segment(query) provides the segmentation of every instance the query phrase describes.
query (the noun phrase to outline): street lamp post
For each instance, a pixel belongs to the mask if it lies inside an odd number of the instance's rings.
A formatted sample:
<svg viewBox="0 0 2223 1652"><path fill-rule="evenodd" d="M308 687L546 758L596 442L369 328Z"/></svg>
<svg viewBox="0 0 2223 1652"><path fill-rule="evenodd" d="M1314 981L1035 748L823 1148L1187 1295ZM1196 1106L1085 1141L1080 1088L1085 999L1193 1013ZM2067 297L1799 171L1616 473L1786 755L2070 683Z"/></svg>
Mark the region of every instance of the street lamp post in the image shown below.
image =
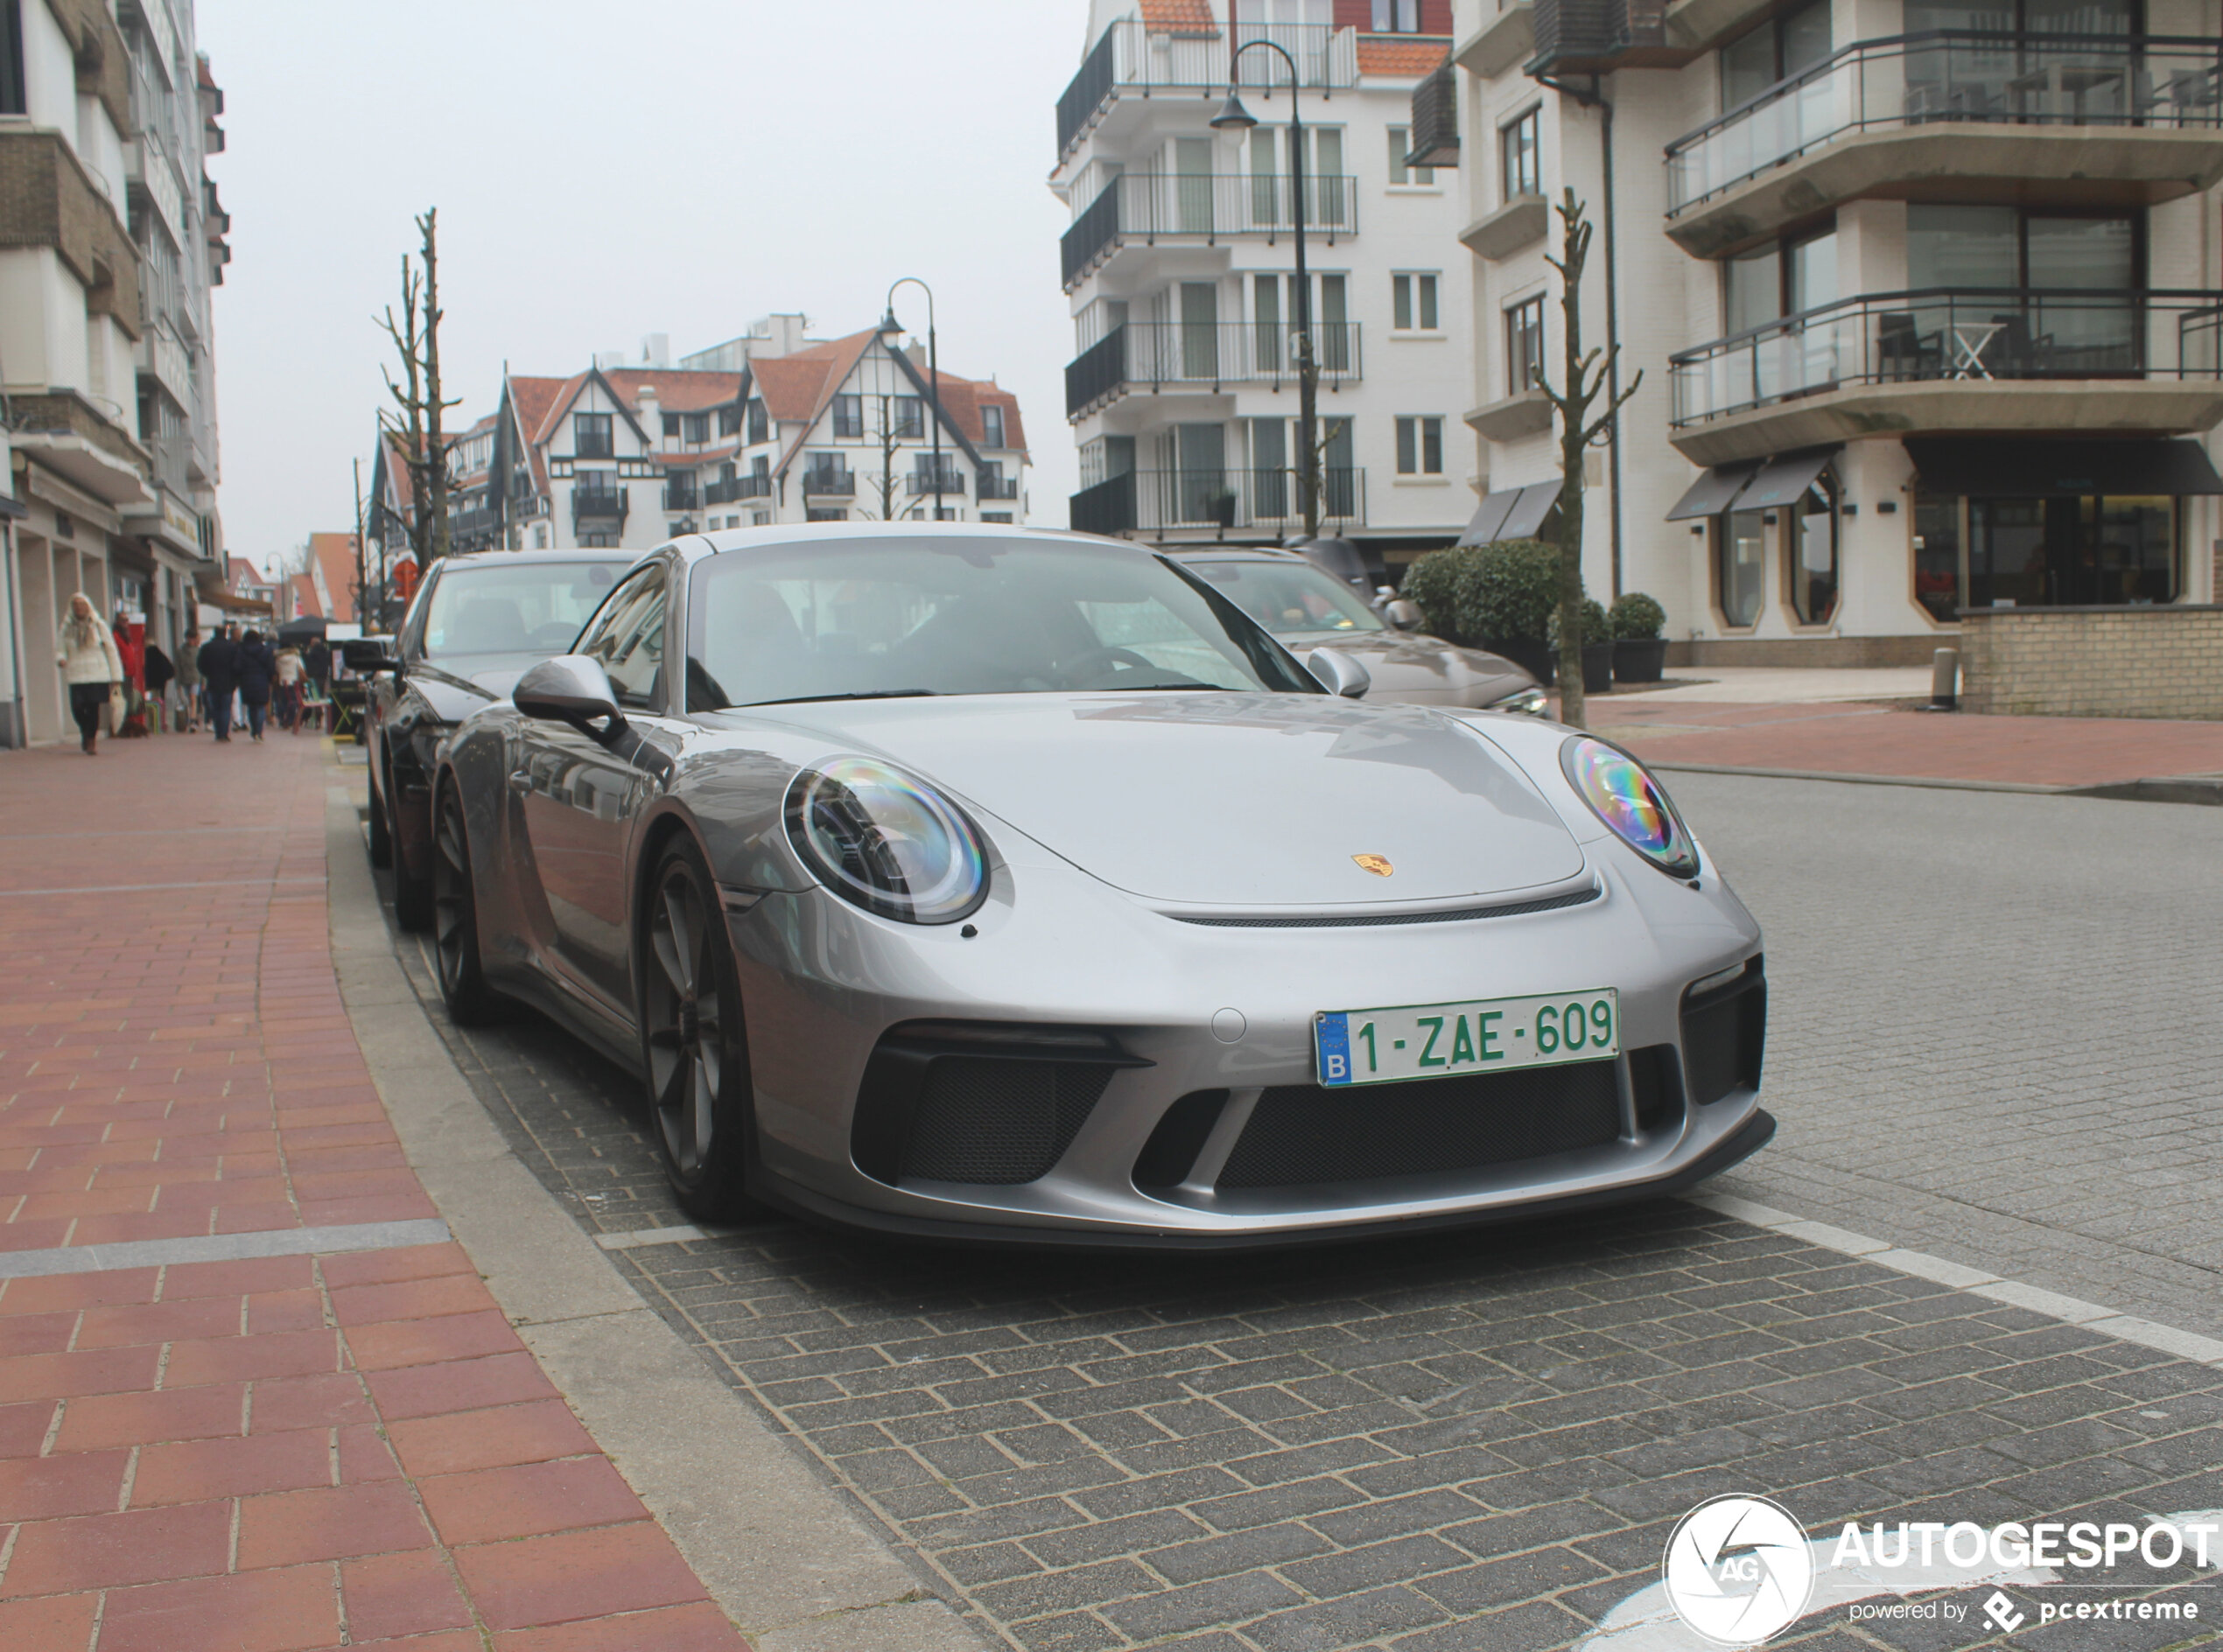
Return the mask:
<svg viewBox="0 0 2223 1652"><path fill-rule="evenodd" d="M1230 62L1230 95L1219 114L1210 123L1215 130L1243 131L1255 128L1259 122L1243 106L1237 91L1237 64L1244 52L1261 46L1281 57L1291 75L1290 149L1293 186L1293 221L1296 292L1294 342L1298 359L1299 390L1299 498L1308 538L1316 537L1320 528L1318 452L1315 439L1317 388L1317 369L1312 339L1311 299L1306 254L1304 130L1299 111L1298 91L1300 78L1293 56L1277 42L1260 37L1244 43L1231 53Z"/></svg>
<svg viewBox="0 0 2223 1652"><path fill-rule="evenodd" d="M882 334L894 335L901 332L893 311L893 292L905 284L917 285L926 296L929 307L929 403L928 411L933 472L933 521L941 520L943 474L939 436L938 356L936 331L934 295L929 285L918 277L902 277L892 284L888 291L887 306L881 325Z"/></svg>

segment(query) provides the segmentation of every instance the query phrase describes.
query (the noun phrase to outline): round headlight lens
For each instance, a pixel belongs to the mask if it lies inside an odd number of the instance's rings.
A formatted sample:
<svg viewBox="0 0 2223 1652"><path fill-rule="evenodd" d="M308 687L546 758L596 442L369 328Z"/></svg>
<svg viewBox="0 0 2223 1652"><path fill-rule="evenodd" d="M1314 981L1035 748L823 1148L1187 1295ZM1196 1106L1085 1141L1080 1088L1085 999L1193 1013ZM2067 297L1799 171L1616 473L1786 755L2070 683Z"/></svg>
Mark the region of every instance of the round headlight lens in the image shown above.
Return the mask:
<svg viewBox="0 0 2223 1652"><path fill-rule="evenodd" d="M1613 833L1661 871L1680 878L1693 878L1700 869L1696 845L1660 784L1632 756L1597 738L1579 735L1569 738L1561 747L1561 766L1570 782Z"/></svg>
<svg viewBox="0 0 2223 1652"><path fill-rule="evenodd" d="M837 758L798 774L786 795L785 819L789 839L807 866L832 892L873 914L908 922L937 925L958 920L978 910L989 890L986 855L979 832L957 807L924 783L884 763L864 758Z"/></svg>

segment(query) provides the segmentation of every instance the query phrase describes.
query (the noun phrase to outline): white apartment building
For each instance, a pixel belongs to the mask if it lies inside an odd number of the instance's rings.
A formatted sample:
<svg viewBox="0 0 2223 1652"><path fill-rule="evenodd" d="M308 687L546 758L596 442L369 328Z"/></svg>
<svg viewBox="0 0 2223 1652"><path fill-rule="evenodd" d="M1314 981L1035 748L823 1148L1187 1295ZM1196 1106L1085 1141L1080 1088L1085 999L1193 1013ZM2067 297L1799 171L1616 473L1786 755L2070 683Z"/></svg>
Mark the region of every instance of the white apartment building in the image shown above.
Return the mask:
<svg viewBox="0 0 2223 1652"><path fill-rule="evenodd" d="M1027 513L1027 443L1016 396L993 383L935 368L923 343L873 329L827 342L809 339L802 314L779 314L757 323L747 334L670 364L664 338L652 334L637 365L612 352L571 378L508 376L496 413L469 427L454 444L451 528L455 550L605 546L644 551L683 534L749 526L857 520L1024 522ZM397 445L382 440L374 471L372 538L388 566L403 554L413 496Z"/></svg>
<svg viewBox="0 0 2223 1652"><path fill-rule="evenodd" d="M1555 496L1558 433L1528 374L1538 360L1560 374L1560 290L1544 257L1559 248L1555 201L1571 186L1598 225L1582 305L1587 343L1619 339L1622 382L1644 375L1611 444L1590 457L1584 570L1594 593L1644 589L1665 604L1678 657L1693 663L1914 663L1953 640L1962 608L2129 606L2217 600L2223 241L2223 8L2214 0L1456 0L1455 81L1415 117L1457 136L1475 289L1473 426L1490 490L1468 538L1487 542Z"/></svg>
<svg viewBox="0 0 2223 1652"><path fill-rule="evenodd" d="M175 651L200 586L213 596L224 589L215 492L219 473L209 292L228 259L228 221L204 169L207 154L222 149L221 95L195 45L193 0L10 0L0 7L0 370L13 428L4 490L22 507L4 568L4 597L18 643L0 687L0 746L60 738L67 721L66 698L52 665L55 622L79 589L107 614L120 607L146 616L149 639Z"/></svg>
<svg viewBox="0 0 2223 1652"><path fill-rule="evenodd" d="M1082 490L1070 503L1073 527L1168 542L1274 542L1300 534L1295 213L1288 66L1262 40L1287 52L1297 69L1296 117L1304 129L1306 257L1319 382L1322 531L1348 536L1391 565L1453 542L1476 508L1464 442L1454 438L1470 390L1471 262L1452 242L1462 209L1457 173L1408 165L1412 94L1451 45L1449 0L1091 0L1082 66L1057 105L1059 154L1049 183L1073 214L1061 262L1076 331L1066 405L1080 450ZM1233 74L1254 128L1214 130Z"/></svg>

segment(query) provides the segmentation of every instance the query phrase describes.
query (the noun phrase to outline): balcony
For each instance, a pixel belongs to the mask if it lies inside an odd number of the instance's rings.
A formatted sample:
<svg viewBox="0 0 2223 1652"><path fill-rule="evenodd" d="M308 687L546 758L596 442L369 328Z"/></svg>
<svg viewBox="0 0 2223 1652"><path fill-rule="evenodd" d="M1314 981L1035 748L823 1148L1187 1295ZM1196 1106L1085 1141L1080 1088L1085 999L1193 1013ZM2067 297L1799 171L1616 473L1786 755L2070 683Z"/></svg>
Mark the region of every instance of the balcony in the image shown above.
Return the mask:
<svg viewBox="0 0 2223 1652"><path fill-rule="evenodd" d="M2079 430L2153 436L2204 431L2223 421L2223 374L2217 358L2223 292L1937 289L1861 297L1771 323L1671 357L1673 444L1692 461L1707 466L1878 434Z"/></svg>
<svg viewBox="0 0 2223 1652"><path fill-rule="evenodd" d="M1460 66L1483 79L1492 79L1525 60L1535 48L1532 0L1500 0L1476 32L1455 46L1454 58Z"/></svg>
<svg viewBox="0 0 2223 1652"><path fill-rule="evenodd" d="M124 148L128 182L144 196L153 208L172 245L182 248L186 236L184 200L175 171L159 139L151 131L143 131Z"/></svg>
<svg viewBox="0 0 2223 1652"><path fill-rule="evenodd" d="M2223 176L2223 42L2217 39L1938 32L1856 43L1668 146L1668 234L1693 255L1712 257L1841 200L1863 196L1933 198L1943 183L1955 201L2150 204L2210 187Z"/></svg>
<svg viewBox="0 0 2223 1652"><path fill-rule="evenodd" d="M803 478L803 493L807 498L852 498L856 491L856 473L845 468L805 469Z"/></svg>
<svg viewBox="0 0 2223 1652"><path fill-rule="evenodd" d="M18 454L29 451L69 481L110 504L127 508L150 497L145 483L153 468L153 454L127 430L123 410L103 398L97 401L74 389L55 388L44 394L11 395L11 444Z"/></svg>
<svg viewBox="0 0 2223 1652"><path fill-rule="evenodd" d="M629 512L629 489L621 486L588 487L575 481L572 495L572 512L575 524L586 519L608 520L622 523Z"/></svg>
<svg viewBox="0 0 2223 1652"><path fill-rule="evenodd" d="M937 495L943 498L964 499L970 490L961 472L952 467L944 468L939 474L939 487L936 472L923 467L913 472L906 480L906 491L912 496Z"/></svg>
<svg viewBox="0 0 2223 1652"><path fill-rule="evenodd" d="M752 473L711 483L704 490L703 498L705 505L730 504L743 500L770 497L773 491L773 481L768 474L760 475Z"/></svg>
<svg viewBox="0 0 2223 1652"><path fill-rule="evenodd" d="M137 370L154 379L179 408L190 407L193 396L189 353L165 325L158 323L150 326L142 334L137 354Z"/></svg>
<svg viewBox="0 0 2223 1652"><path fill-rule="evenodd" d="M1118 327L1066 368L1068 419L1077 419L1135 390L1217 393L1234 386L1295 387L1298 382L1294 326L1238 322L1208 324L1131 322ZM1320 384L1332 388L1360 380L1360 323L1316 323L1313 330Z"/></svg>
<svg viewBox="0 0 2223 1652"><path fill-rule="evenodd" d="M1253 39L1265 38L1281 46L1298 66L1300 81L1307 90L1345 89L1357 83L1356 34L1323 24L1248 24L1238 25L1233 41L1216 25L1207 32L1177 34L1149 28L1140 18L1127 18L1110 24L1057 102L1058 164L1123 101L1169 91L1194 93L1200 100L1223 94L1228 83L1230 52ZM1253 90L1287 82L1287 68L1273 52L1252 52L1240 60L1241 85Z"/></svg>
<svg viewBox="0 0 2223 1652"><path fill-rule="evenodd" d="M1132 174L1117 177L1099 193L1061 239L1062 283L1069 291L1130 244L1214 245L1233 239L1261 239L1271 244L1294 232L1297 196L1293 176L1283 174ZM1303 200L1306 234L1330 244L1357 231L1357 179L1349 176L1307 177Z"/></svg>
<svg viewBox="0 0 2223 1652"><path fill-rule="evenodd" d="M1015 477L1006 478L990 474L984 470L976 476L976 497L982 501L1015 501L1019 497L1019 480Z"/></svg>
<svg viewBox="0 0 2223 1652"><path fill-rule="evenodd" d="M704 503L701 493L696 486L691 475L684 486L667 481L663 491L663 508L668 513L675 514L695 511Z"/></svg>
<svg viewBox="0 0 2223 1652"><path fill-rule="evenodd" d="M1223 534L1231 530L1266 529L1277 533L1304 524L1298 474L1287 469L1193 469L1130 472L1072 495L1069 520L1074 530L1109 535L1166 532ZM1320 517L1323 526L1346 527L1364 522L1364 472L1359 468L1324 468L1320 476Z"/></svg>

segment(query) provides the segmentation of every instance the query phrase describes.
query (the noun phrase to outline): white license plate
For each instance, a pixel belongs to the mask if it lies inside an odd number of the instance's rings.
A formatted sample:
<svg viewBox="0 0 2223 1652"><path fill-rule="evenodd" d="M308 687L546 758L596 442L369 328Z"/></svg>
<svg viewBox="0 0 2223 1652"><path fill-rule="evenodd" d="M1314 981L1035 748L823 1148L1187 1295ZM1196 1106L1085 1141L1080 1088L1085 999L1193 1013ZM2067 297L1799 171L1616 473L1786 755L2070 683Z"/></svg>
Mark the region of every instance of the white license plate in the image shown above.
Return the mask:
<svg viewBox="0 0 2223 1652"><path fill-rule="evenodd" d="M1619 1054L1617 990L1606 989L1520 998L1325 1012L1315 1016L1315 1046L1320 1084L1326 1087L1413 1080L1601 1060Z"/></svg>

